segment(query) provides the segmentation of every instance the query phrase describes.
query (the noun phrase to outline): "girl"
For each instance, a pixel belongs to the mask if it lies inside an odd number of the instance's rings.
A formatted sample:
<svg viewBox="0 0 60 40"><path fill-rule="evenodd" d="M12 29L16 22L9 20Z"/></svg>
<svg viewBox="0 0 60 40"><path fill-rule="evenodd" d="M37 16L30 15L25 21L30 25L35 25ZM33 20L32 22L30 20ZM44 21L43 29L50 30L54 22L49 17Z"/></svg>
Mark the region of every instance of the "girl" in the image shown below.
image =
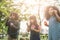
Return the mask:
<svg viewBox="0 0 60 40"><path fill-rule="evenodd" d="M8 26L8 33L7 31L8 35L8 40L17 40L18 35L19 31L18 33L19 29L19 25L18 14L14 13L11 13L9 18L6 23L6 26Z"/></svg>
<svg viewBox="0 0 60 40"><path fill-rule="evenodd" d="M59 20L60 22L60 17L58 16L60 16L58 8L54 6L48 6L46 9L45 13L45 17L48 21L49 19L49 31L48 40L60 40L60 25Z"/></svg>
<svg viewBox="0 0 60 40"><path fill-rule="evenodd" d="M30 33L30 40L40 40L40 27L37 23L36 17L34 16L30 16L30 25L28 25L27 31L30 31L31 35Z"/></svg>

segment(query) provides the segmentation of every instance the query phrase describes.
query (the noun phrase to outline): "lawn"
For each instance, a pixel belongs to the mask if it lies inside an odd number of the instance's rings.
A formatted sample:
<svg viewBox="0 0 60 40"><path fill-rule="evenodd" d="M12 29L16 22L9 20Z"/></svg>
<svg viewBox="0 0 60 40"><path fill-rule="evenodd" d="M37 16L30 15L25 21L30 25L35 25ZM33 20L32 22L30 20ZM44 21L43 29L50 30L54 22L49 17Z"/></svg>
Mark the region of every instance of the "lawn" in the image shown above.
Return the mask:
<svg viewBox="0 0 60 40"><path fill-rule="evenodd" d="M41 40L47 40L48 36L46 35L41 35ZM19 36L18 40L19 39L20 40L20 38L25 38L27 40L29 39L29 37L25 37ZM8 37L6 35L4 38L0 39L1 40L7 40Z"/></svg>

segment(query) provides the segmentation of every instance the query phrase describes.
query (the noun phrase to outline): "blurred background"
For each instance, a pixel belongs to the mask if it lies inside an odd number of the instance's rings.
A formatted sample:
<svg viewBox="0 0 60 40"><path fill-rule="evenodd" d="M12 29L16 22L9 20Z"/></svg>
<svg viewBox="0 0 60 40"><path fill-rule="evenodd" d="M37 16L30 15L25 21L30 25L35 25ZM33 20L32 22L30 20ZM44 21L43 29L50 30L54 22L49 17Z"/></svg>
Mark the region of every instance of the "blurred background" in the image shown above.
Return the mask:
<svg viewBox="0 0 60 40"><path fill-rule="evenodd" d="M10 14L10 12L15 12L19 14L20 20L20 27L18 40L20 40L20 38L25 38L25 40L29 40L30 34L29 36L30 32L29 34L26 29L27 27L27 21L29 21L30 14L31 15L35 15L37 18L38 23L40 24L42 29L40 33L41 33L40 37L41 35L41 40L48 40L48 31L49 27L46 27L44 24L45 21L48 23L47 19L46 21L44 17L44 10L46 6L52 5L53 7L53 5L58 7L60 11L60 0L0 0L0 40L7 40L7 32L8 28L7 30L8 27L5 26L6 19Z"/></svg>

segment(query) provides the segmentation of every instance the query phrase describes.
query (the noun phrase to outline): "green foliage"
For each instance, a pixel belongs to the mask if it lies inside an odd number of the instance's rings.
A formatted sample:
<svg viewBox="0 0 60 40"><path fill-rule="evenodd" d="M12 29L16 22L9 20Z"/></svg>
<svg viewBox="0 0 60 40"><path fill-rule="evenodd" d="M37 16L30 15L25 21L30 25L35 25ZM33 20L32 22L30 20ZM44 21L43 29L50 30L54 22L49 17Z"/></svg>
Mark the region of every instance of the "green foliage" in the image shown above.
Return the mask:
<svg viewBox="0 0 60 40"><path fill-rule="evenodd" d="M7 7L5 7L7 4L6 0L2 0L0 3L0 33L6 33L7 31L7 27L5 25L6 19L9 14L8 9L7 11Z"/></svg>
<svg viewBox="0 0 60 40"><path fill-rule="evenodd" d="M15 12L19 14L20 18L20 20L24 20L22 19L28 20L28 17L31 15L27 13L28 14L23 14L19 12L22 10L15 8L13 8L14 4L13 4L12 0L7 1L5 0L1 0L3 1L0 0L0 29L0 33L6 33L7 31L7 26L6 28L5 23L7 18L10 14L10 12ZM25 11L23 12L26 12L28 8L26 7ZM24 6L22 5L22 3L20 7Z"/></svg>

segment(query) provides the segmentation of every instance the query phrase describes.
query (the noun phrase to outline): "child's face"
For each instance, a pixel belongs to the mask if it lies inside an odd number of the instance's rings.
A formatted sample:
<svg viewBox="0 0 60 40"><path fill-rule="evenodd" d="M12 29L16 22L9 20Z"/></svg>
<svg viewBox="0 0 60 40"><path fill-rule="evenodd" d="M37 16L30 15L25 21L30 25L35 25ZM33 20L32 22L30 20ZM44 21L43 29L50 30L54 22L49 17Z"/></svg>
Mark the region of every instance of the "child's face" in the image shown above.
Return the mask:
<svg viewBox="0 0 60 40"><path fill-rule="evenodd" d="M34 23L34 20L32 19L29 20L31 21L29 22Z"/></svg>
<svg viewBox="0 0 60 40"><path fill-rule="evenodd" d="M53 15L54 9L53 8L49 8L49 11L48 11L51 17Z"/></svg>
<svg viewBox="0 0 60 40"><path fill-rule="evenodd" d="M14 15L10 16L13 18L11 19L15 19L15 16Z"/></svg>

